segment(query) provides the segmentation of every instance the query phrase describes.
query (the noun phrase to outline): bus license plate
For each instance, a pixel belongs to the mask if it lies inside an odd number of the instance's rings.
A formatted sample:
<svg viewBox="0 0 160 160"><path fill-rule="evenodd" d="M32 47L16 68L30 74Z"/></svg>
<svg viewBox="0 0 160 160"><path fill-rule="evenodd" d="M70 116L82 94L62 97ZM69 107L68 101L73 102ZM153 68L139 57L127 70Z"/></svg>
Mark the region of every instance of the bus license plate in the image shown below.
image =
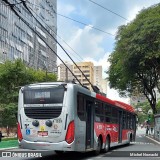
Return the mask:
<svg viewBox="0 0 160 160"><path fill-rule="evenodd" d="M38 131L38 136L48 136L48 131Z"/></svg>

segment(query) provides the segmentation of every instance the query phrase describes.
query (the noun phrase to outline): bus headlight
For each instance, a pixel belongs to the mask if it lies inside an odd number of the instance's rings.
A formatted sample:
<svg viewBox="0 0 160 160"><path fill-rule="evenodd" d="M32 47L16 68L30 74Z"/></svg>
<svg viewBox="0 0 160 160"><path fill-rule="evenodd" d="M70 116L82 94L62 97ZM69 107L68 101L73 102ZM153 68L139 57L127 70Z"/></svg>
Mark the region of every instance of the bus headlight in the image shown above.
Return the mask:
<svg viewBox="0 0 160 160"><path fill-rule="evenodd" d="M50 120L48 120L44 123L49 127L53 126L52 125L52 121Z"/></svg>

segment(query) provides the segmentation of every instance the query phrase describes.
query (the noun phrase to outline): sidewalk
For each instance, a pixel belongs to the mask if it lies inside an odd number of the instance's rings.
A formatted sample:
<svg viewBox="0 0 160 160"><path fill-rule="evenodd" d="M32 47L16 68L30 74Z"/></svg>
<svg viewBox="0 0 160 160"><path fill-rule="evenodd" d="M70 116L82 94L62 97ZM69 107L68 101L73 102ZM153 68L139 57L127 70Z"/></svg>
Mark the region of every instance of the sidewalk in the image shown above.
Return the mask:
<svg viewBox="0 0 160 160"><path fill-rule="evenodd" d="M0 150L10 148L16 147L17 149L18 145L18 140L13 140L3 141L3 139L0 143Z"/></svg>
<svg viewBox="0 0 160 160"><path fill-rule="evenodd" d="M153 135L146 135L146 137L150 139L160 145L160 141L159 141L153 137L155 136Z"/></svg>
<svg viewBox="0 0 160 160"><path fill-rule="evenodd" d="M143 127L142 129L140 126L138 126L137 131L137 135L145 135L145 136L158 144L160 144L160 142L154 138L154 131L151 135L150 131L147 136L146 133L146 128Z"/></svg>

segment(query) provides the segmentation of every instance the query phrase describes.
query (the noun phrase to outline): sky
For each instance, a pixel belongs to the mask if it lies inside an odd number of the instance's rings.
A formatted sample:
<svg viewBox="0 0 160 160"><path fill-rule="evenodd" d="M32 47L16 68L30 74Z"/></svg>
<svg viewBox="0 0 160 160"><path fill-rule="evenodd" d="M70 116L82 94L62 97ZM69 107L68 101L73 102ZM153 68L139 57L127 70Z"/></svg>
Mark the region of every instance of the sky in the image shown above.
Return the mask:
<svg viewBox="0 0 160 160"><path fill-rule="evenodd" d="M103 71L103 78L107 78L106 72L109 66L108 58L110 54L114 51L115 43L115 37L119 26L125 25L135 19L140 10L147 8L155 4L160 3L160 0L100 0L57 0L57 13L60 15L57 15L57 35L61 38L58 38L59 41L75 62L88 61L92 61L96 65L102 65ZM121 98L116 91L108 87L107 96L108 98L120 100L129 103L128 99ZM62 50L58 46L58 55L65 61L71 61ZM68 17L77 21L87 24L88 25L83 25L74 21L64 17L64 16ZM93 1L104 7L103 8L97 5ZM93 27L98 29L100 30L93 29ZM58 63L62 63L59 61L58 59ZM114 15L112 12L116 13ZM112 11L111 13L108 10ZM103 9L105 8L109 10ZM104 31L102 32L98 30Z"/></svg>

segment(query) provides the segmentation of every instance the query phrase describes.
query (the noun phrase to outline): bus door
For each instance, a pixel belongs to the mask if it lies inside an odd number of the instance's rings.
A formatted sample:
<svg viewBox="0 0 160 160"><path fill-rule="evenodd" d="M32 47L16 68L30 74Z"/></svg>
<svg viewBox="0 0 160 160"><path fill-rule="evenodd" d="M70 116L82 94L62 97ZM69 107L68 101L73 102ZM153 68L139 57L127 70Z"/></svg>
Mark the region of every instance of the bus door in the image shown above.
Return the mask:
<svg viewBox="0 0 160 160"><path fill-rule="evenodd" d="M122 126L123 122L122 117L123 119L122 111L119 111L119 116L118 121L119 125L118 134L119 132L118 139L118 143L122 143Z"/></svg>
<svg viewBox="0 0 160 160"><path fill-rule="evenodd" d="M86 100L86 149L93 148L93 137L94 131L93 127L94 129L94 125L93 116L94 118L93 113L93 105L94 105L93 101L89 100Z"/></svg>

